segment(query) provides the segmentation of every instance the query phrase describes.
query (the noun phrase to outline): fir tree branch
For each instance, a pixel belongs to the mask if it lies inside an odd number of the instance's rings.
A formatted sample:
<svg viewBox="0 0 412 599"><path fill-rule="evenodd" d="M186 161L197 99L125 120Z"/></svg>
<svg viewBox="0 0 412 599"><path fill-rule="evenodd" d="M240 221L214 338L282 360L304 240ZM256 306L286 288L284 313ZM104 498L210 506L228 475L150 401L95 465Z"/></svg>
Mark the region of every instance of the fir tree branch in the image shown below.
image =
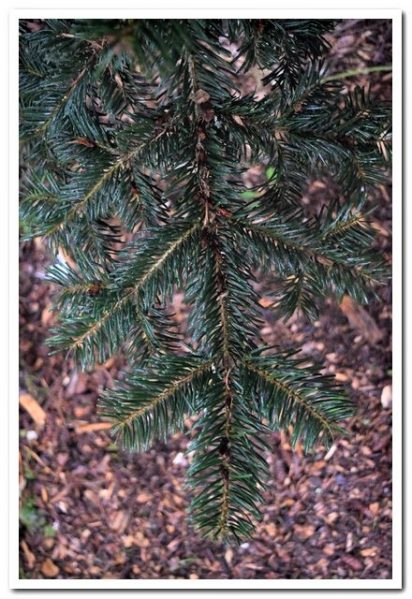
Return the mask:
<svg viewBox="0 0 412 599"><path fill-rule="evenodd" d="M64 347L71 351L79 350L88 342L92 340L110 321L115 322L123 309L126 309L132 300L136 300L139 293L157 273L161 273L163 265L192 236L195 232L199 230L201 225L196 223L184 229L172 243L166 243L163 251L153 259L153 256L148 256L148 260L138 279L134 281L132 286L123 288L121 297L117 299L117 294L111 297L103 309L100 315L92 319L90 324L85 326L80 334L76 335L69 335L69 339L64 339L55 338L53 343L57 342L59 347ZM87 362L88 364L92 356L89 356ZM110 287L110 279L107 286ZM136 302L133 303L136 310Z"/></svg>
<svg viewBox="0 0 412 599"><path fill-rule="evenodd" d="M47 230L46 234L50 235L62 229L84 210L85 206L89 203L104 186L106 182L110 180L118 171L123 169L130 161L137 158L141 152L157 142L168 132L167 126L151 138L140 144L124 156L117 159L100 177L96 182L82 198L74 203L73 207L68 210L61 216L60 220Z"/></svg>
<svg viewBox="0 0 412 599"><path fill-rule="evenodd" d="M195 161L199 179L199 194L204 206L203 226L207 233L205 238L211 249L214 265L216 288L216 295L219 307L220 325L222 337L222 374L224 382L224 431L221 443L221 466L220 471L223 485L220 517L217 534L226 537L229 520L230 490L231 485L230 472L231 433L233 398L230 381L232 358L231 343L229 333L229 316L226 303L228 291L223 266L224 257L219 248L219 230L215 223L216 211L210 189L211 179L208 164L208 150L207 146L208 134L208 120L202 110L202 104L207 102L198 102L203 91L198 87L194 57L189 55L188 62L190 79L192 91L194 114L197 132L197 139L195 153Z"/></svg>
<svg viewBox="0 0 412 599"><path fill-rule="evenodd" d="M261 350L243 360L242 364L245 370L245 376L250 379L251 392L257 395L256 401L265 416L275 428L280 427L285 428L292 425L293 429L292 438L293 445L301 437L306 450L310 449L320 437L325 445L331 445L336 433L342 433L343 429L335 423L353 414L353 406L350 400L339 393L335 385L330 377L320 375L313 367L303 366L304 360L293 358L287 355L266 356L261 355ZM312 383L308 384L308 374Z"/></svg>
<svg viewBox="0 0 412 599"><path fill-rule="evenodd" d="M98 409L113 425L119 441L126 450L142 450L184 426L185 414L195 414L189 475L192 492L191 512L194 524L206 537L239 542L253 532L267 470L264 437L272 427L291 430L292 444L301 438L307 451L320 439L328 444L341 429L337 423L351 415L354 408L331 378L289 353L268 354L266 346L258 346L262 311L257 293L269 274L278 317L300 308L308 318L316 318L318 302L328 294L347 295L366 303L381 275L381 265L371 253L372 235L365 208L370 188L385 180L390 153L390 113L364 90L358 88L343 97L337 75L325 75L326 34L334 22L322 20L166 20L49 20L36 32L21 22L22 136L32 136L22 149L31 162L23 177L22 221L26 239L43 234L55 249L62 246L76 267L57 261L49 270L49 279L62 288L53 303L60 320L52 342L56 349L69 349L83 368L102 361L123 348L130 370L103 395ZM309 180L333 178L335 198L311 218L312 208L301 205ZM182 344L177 322L169 312L169 301L177 289L185 291L190 349ZM262 100L242 92L240 75L256 67L265 72ZM247 188L245 171L258 163L267 176L252 189ZM233 61L232 49L237 43L238 53Z"/></svg>
<svg viewBox="0 0 412 599"><path fill-rule="evenodd" d="M338 221L332 226L326 230L322 237L325 240L339 236L345 233L349 230L354 228L359 225L365 225L365 215L359 212L355 214L346 220Z"/></svg>
<svg viewBox="0 0 412 599"><path fill-rule="evenodd" d="M180 357L164 355L150 362L146 369L136 371L124 381L118 382L114 390L108 390L100 400L100 409L103 417L113 423L115 435L126 449L145 449L157 438L162 438L183 426L184 415L192 412L196 396L201 393L207 384L213 360L206 360L191 356Z"/></svg>
<svg viewBox="0 0 412 599"><path fill-rule="evenodd" d="M267 371L256 367L244 360L243 364L250 373L256 374L276 389L279 390L292 400L298 404L312 417L320 423L322 427L330 434L332 435L333 431L330 423L323 415L320 411L316 409L298 392L294 388Z"/></svg>
<svg viewBox="0 0 412 599"><path fill-rule="evenodd" d="M124 418L120 420L115 420L114 423L118 430L123 427L129 427L133 422L135 420L151 411L160 404L167 401L175 395L177 391L181 390L186 385L193 382L197 376L211 367L213 360L209 360L200 365L186 375L173 381L160 393L156 396L150 399L148 403L138 408L133 410Z"/></svg>
<svg viewBox="0 0 412 599"><path fill-rule="evenodd" d="M69 87L64 94L61 99L56 105L52 112L46 121L40 126L39 126L35 132L35 134L43 136L59 113L69 101L76 88L81 82L85 76L89 73L89 70L95 61L95 56L93 56L82 70L76 77L72 82Z"/></svg>
<svg viewBox="0 0 412 599"><path fill-rule="evenodd" d="M284 231L279 231L274 228L248 222L234 218L233 222L239 225L246 231L267 242L271 242L275 244L275 249L280 250L277 244L281 244L286 248L291 249L295 257L299 259L299 263L303 266L308 263L308 258L312 258L321 266L328 268L336 268L349 274L352 270L356 271L356 275L369 284L374 284L378 283L378 279L374 274L369 272L363 268L364 259L360 264L354 261L349 265L348 258L340 255L339 248L327 251L322 251L312 245L313 239L300 240L296 237L296 241L288 238Z"/></svg>

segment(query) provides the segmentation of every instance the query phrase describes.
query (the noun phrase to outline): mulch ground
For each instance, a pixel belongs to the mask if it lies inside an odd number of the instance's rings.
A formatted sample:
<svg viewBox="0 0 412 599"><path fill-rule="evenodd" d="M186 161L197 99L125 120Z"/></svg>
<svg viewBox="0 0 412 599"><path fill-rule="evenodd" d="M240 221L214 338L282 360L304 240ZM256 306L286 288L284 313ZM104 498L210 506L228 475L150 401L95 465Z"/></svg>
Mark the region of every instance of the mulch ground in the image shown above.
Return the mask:
<svg viewBox="0 0 412 599"><path fill-rule="evenodd" d="M363 309L345 298L341 305L331 300L325 303L319 321L309 324L297 314L284 324L276 321L262 298L262 310L267 322L261 333L268 342L277 342L283 347L301 347L305 354L316 359L344 385L358 407L356 415L347 423L349 437L338 439L329 452L319 446L313 454L305 456L299 446L292 452L287 433L273 433L268 458L271 474L262 508L263 518L253 538L237 547L207 542L194 535L185 515L189 495L183 480L190 455L186 455L187 439L183 433L173 436L167 444L158 443L146 454L130 455L119 451L96 414L96 399L103 388L112 384L123 364L120 358L114 358L90 373L80 373L71 361L61 354L50 355L46 342L55 316L49 311L51 290L42 278L48 259L41 240L22 244L20 302L21 421L20 428L21 551L20 574L21 578L149 578L210 578L313 579L336 578L377 579L391 578L391 298L389 285L379 290L380 299ZM336 68L381 64L388 60L388 32L381 24L363 23L364 45L369 41L376 56L368 49L363 57L344 51L358 43L360 25L353 21L350 28L346 22L336 37L353 36L336 54ZM391 203L389 189L382 187L373 199L378 207L372 218L379 233L376 250L389 259ZM375 73L371 81L382 97L390 97L390 77ZM185 314L180 296L175 296L175 309ZM314 194L322 192L315 184Z"/></svg>

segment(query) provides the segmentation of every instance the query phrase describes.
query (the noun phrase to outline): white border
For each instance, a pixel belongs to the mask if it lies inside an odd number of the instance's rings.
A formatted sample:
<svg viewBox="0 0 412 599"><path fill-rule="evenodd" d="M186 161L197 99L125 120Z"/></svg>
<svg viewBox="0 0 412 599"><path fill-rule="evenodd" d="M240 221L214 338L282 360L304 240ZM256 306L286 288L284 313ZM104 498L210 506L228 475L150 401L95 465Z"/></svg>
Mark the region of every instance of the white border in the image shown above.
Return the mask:
<svg viewBox="0 0 412 599"><path fill-rule="evenodd" d="M402 549L400 545L402 526L402 387L402 315L401 311L402 285L402 188L402 14L400 10L308 9L283 9L272 10L264 8L260 10L202 8L185 10L177 9L80 9L28 9L14 10L10 15L10 134L9 174L10 180L9 221L9 320L12 329L10 333L9 430L13 432L9 436L9 537L10 541L9 566L9 584L12 589L189 589L306 589L310 590L319 589L400 589L402 584ZM17 203L18 191L18 19L24 18L178 18L183 16L189 18L213 17L228 18L314 18L384 18L393 20L393 113L394 135L393 170L393 242L394 246L393 281L394 306L393 327L393 389L394 393L393 478L393 579L289 580L238 579L228 580L201 579L197 580L177 579L90 580L78 579L38 580L18 578L18 481L17 472L18 436L15 431L18 420L17 384L18 378L18 340L13 324L18 322L18 249L17 245L18 219Z"/></svg>

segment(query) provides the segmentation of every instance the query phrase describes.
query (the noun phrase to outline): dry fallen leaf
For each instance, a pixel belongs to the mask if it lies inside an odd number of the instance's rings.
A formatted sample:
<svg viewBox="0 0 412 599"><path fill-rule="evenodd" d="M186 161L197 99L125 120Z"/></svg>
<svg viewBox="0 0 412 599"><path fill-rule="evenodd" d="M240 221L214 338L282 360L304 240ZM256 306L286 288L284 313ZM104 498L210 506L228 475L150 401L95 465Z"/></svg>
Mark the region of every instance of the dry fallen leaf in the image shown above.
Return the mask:
<svg viewBox="0 0 412 599"><path fill-rule="evenodd" d="M46 413L33 396L28 393L21 393L19 398L19 402L22 408L26 410L33 420L39 427L43 427L45 424L47 416Z"/></svg>

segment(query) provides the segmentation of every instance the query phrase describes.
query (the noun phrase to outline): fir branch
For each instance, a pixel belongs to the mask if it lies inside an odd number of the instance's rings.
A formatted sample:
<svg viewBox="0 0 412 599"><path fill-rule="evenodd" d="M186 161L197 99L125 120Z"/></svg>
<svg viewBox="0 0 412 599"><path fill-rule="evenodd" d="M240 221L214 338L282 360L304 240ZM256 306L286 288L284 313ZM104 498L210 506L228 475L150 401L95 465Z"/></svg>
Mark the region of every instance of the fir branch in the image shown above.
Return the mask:
<svg viewBox="0 0 412 599"><path fill-rule="evenodd" d="M88 73L95 60L95 56L93 56L82 70L76 77L72 82L59 102L58 102L48 118L45 121L45 122L36 129L35 134L40 135L44 135L59 113L69 101L77 86L81 83L84 78Z"/></svg>
<svg viewBox="0 0 412 599"><path fill-rule="evenodd" d="M325 445L331 445L336 433L342 434L344 430L335 423L353 414L353 407L350 401L342 396L333 384L331 378L319 376L314 369L302 366L303 361L279 355L275 356L262 356L258 354L243 361L243 366L249 375L258 375L253 378L253 383L256 387L256 392L261 395L261 405L264 409L265 416L270 420L272 426L285 428L292 424L293 428L292 440L294 444L301 436L306 450L310 449L319 436ZM311 377L311 387L306 386L309 372Z"/></svg>
<svg viewBox="0 0 412 599"><path fill-rule="evenodd" d="M238 224L247 232L252 240L258 244L258 254L261 266L267 263L271 263L275 257L273 249L284 256L276 261L280 268L280 273L286 276L290 276L290 271L297 275L306 268L313 268L326 284L325 288L331 289L327 282L329 276L332 283L346 279L349 294L351 294L351 283L355 281L352 276L354 270L358 279L365 285L371 287L379 283L379 268L376 275L373 271L369 272L365 265L369 260L362 256L345 256L337 247L322 248L321 241L324 237L318 242L311 236L305 239L293 238L293 227L291 227L292 236L288 238L286 229L265 226L261 224L246 223L238 220ZM338 283L338 293L342 295L342 285ZM289 249L288 261L285 260L285 253ZM353 290L353 294L359 296L357 292ZM268 249L269 243L272 249Z"/></svg>
<svg viewBox="0 0 412 599"><path fill-rule="evenodd" d="M146 289L153 301L158 291L157 280L153 289L147 289L148 285L158 274L162 275L162 268L165 262L173 257L200 227L198 222L176 233L176 227L171 231L163 230L164 238L163 247L156 238L157 255L152 252L154 248L150 245L142 250L142 257L147 256L140 264L139 274L133 272L134 262L130 266L123 264L123 268L119 275L119 268L106 280L105 287L107 294L101 300L100 305L95 306L95 310L89 310L89 315L81 305L80 315L73 315L73 311L62 319L62 325L50 342L55 348L71 350L84 368L94 363L96 352L101 356L105 342L108 342L108 351L110 356L127 337L127 323L133 324L135 320L132 316L134 312L142 309L142 298L138 295ZM66 287L65 294L69 293Z"/></svg>
<svg viewBox="0 0 412 599"><path fill-rule="evenodd" d="M88 367L124 349L129 369L102 398L99 410L112 423L120 444L127 450L145 450L158 439L183 428L185 415L195 415L188 480L192 496L190 511L194 527L209 538L238 542L253 533L267 473L265 436L271 428L292 429L292 443L301 438L307 451L319 440L327 444L343 431L338 423L352 414L354 408L332 379L290 354L260 344L261 312L257 290L269 276L276 316L290 316L297 308L313 320L325 295L348 295L366 303L383 276L383 263L372 254L373 233L366 208L371 188L385 180L390 159L390 110L360 88L342 97L342 83L327 73L327 34L334 22L322 20L48 20L37 33L21 23L21 112L22 154L30 162L24 170L21 211L24 239L45 235L53 251L63 248L74 267L61 260L49 268L48 279L60 288L53 301L59 321L52 340L55 349L67 349L82 367ZM332 178L337 199L309 218L301 197L307 193L308 180ZM168 305L177 288L184 292L189 311L186 346ZM264 75L258 86L264 97L242 93L241 77L257 67ZM259 182L253 188L245 187L245 170L257 164L263 167Z"/></svg>
<svg viewBox="0 0 412 599"><path fill-rule="evenodd" d="M64 213L62 215L58 222L49 228L43 233L49 236L56 232L65 228L73 219L84 211L85 207L114 175L125 167L129 162L137 157L141 152L154 144L166 134L167 130L166 128L156 134L151 138L142 143L125 155L117 159L108 169L104 171L91 188Z"/></svg>
<svg viewBox="0 0 412 599"><path fill-rule="evenodd" d="M203 361L192 356L179 358L170 356L165 356L159 360L154 360L146 371L136 371L133 376L118 384L116 388L105 393L100 401L100 409L103 417L111 421L114 426L113 430L119 440L126 449L146 449L155 437L164 438L174 430L181 427L184 415L191 412L192 408L189 400L190 396L199 393L207 380L207 374L213 364L213 360ZM162 420L164 426L159 426Z"/></svg>

